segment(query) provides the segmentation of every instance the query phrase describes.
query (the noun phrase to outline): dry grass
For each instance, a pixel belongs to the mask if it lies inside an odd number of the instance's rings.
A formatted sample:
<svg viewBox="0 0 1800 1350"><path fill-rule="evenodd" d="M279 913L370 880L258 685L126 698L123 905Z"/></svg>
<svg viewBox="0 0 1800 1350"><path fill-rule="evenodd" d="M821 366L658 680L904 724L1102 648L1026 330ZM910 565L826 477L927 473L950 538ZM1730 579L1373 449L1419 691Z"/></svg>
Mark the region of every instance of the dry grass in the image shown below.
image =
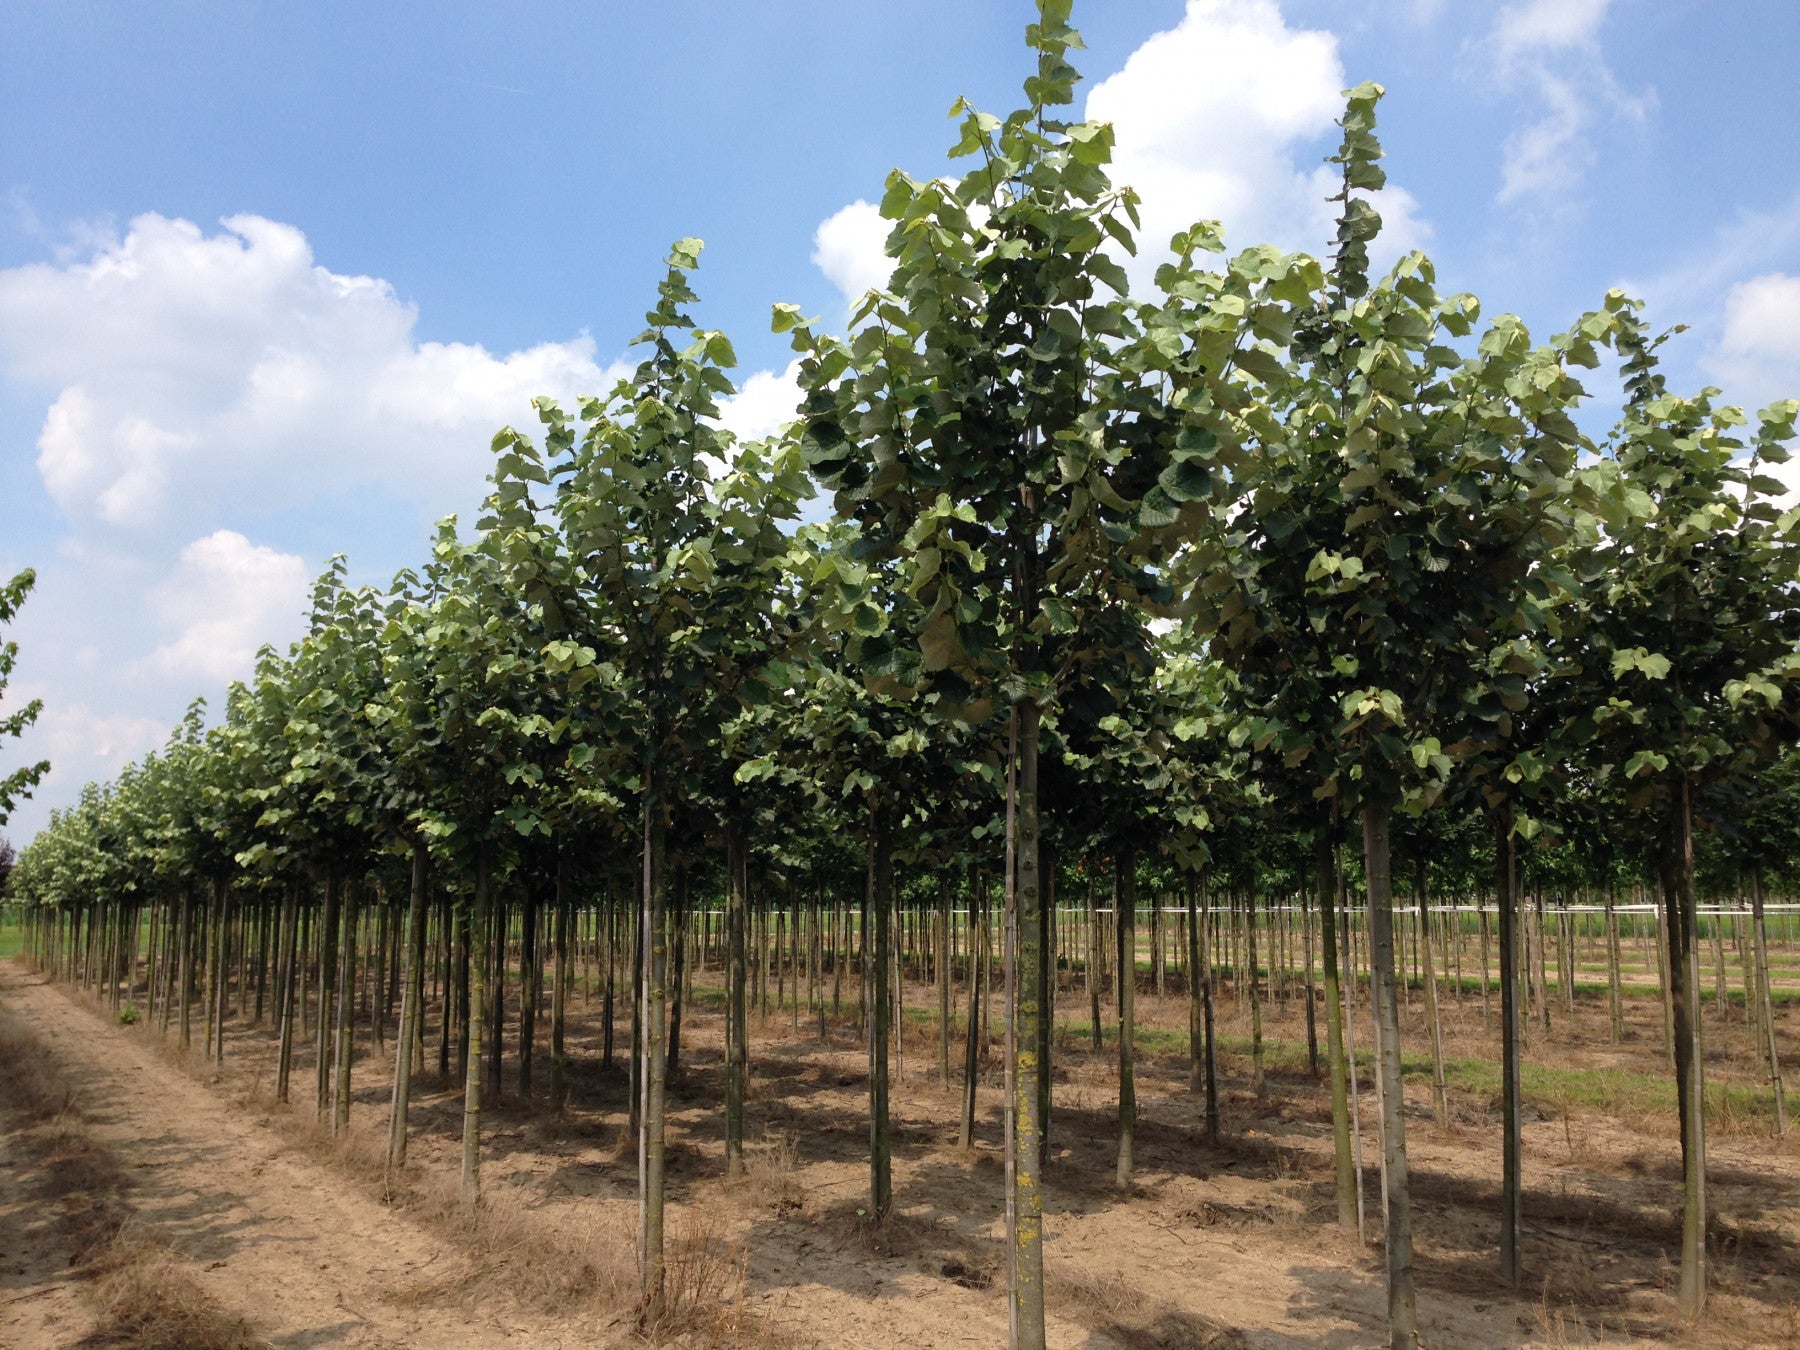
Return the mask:
<svg viewBox="0 0 1800 1350"><path fill-rule="evenodd" d="M1087 1268L1059 1262L1050 1264L1045 1279L1050 1308L1059 1315L1115 1339L1135 1350L1247 1350L1249 1343L1240 1331L1177 1309L1119 1275L1095 1272Z"/></svg>
<svg viewBox="0 0 1800 1350"><path fill-rule="evenodd" d="M95 1280L89 1295L99 1314L99 1327L80 1344L84 1347L124 1350L254 1350L263 1345L249 1320L231 1313L201 1287L187 1260L151 1236L126 1225L88 1262Z"/></svg>
<svg viewBox="0 0 1800 1350"><path fill-rule="evenodd" d="M754 1211L785 1219L804 1213L809 1192L801 1178L797 1136L783 1133L774 1135L759 1143L745 1146L743 1175L727 1183L727 1192L737 1203Z"/></svg>
<svg viewBox="0 0 1800 1350"><path fill-rule="evenodd" d="M72 1090L62 1079L46 1045L5 1009L0 1007L0 1096L12 1114L11 1131L19 1162L41 1171L33 1199L59 1208L76 1249L82 1296L97 1312L98 1325L79 1345L87 1350L252 1350L262 1344L249 1321L231 1312L201 1287L188 1260L135 1224L123 1195L129 1182L113 1153L90 1131Z"/></svg>

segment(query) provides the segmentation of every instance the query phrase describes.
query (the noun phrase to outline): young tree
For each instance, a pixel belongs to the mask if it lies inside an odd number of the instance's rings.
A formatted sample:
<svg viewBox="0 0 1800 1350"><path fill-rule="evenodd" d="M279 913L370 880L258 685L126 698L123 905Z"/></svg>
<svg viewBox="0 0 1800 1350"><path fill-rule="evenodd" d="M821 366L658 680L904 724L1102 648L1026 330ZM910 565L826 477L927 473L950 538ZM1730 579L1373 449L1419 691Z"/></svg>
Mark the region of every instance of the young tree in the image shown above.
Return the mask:
<svg viewBox="0 0 1800 1350"><path fill-rule="evenodd" d="M31 791L51 768L47 760L16 768L0 777L0 825L4 825L18 800L31 796ZM0 628L12 622L25 598L35 584L36 573L26 568L0 588ZM42 710L42 701L34 699L9 714L0 716L0 743L19 736L36 721ZM16 664L18 650L16 642L8 640L0 644L0 694L2 696Z"/></svg>
<svg viewBox="0 0 1800 1350"><path fill-rule="evenodd" d="M1023 107L1003 120L957 103L963 135L951 155L980 158L960 179L920 182L896 171L881 202L896 266L888 286L860 302L848 342L817 335L792 306L776 307L776 329L793 331L801 368L806 459L844 515L860 521L867 553L899 561L901 586L920 601L922 620L873 679L931 689L979 723L999 704L1007 710L1009 859L1007 879L1010 1324L1015 1346L1043 1345L1041 1122L1045 992L1038 758L1042 722L1077 665L1120 668L1128 658L1084 619L1120 598L1143 604L1173 599L1161 563L1207 521L1215 465L1245 441L1257 373L1275 366L1257 341L1288 331L1283 289L1294 284L1294 264L1271 250L1252 251L1219 275L1191 266L1206 233L1180 241L1178 263L1164 270L1166 305L1137 307L1124 298L1129 282L1112 249L1133 249L1134 195L1110 183L1111 127L1061 120L1079 78L1066 58L1081 40L1069 23L1070 0L1041 0L1026 39L1038 58Z"/></svg>

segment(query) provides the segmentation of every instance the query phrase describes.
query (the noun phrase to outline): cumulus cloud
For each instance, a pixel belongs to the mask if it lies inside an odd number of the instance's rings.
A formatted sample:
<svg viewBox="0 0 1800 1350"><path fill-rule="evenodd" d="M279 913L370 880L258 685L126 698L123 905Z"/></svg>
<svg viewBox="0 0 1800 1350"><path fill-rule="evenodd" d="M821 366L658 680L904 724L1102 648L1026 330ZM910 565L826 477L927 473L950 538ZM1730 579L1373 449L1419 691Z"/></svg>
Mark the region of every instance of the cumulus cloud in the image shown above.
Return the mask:
<svg viewBox="0 0 1800 1350"><path fill-rule="evenodd" d="M222 529L183 547L174 572L151 591L151 607L178 634L147 657L148 666L160 674L192 684L220 685L250 675L257 650L268 642L282 645L300 635L309 581L307 565L300 557L255 544L237 532Z"/></svg>
<svg viewBox="0 0 1800 1350"><path fill-rule="evenodd" d="M58 704L50 697L35 729L37 751L49 757L56 775L73 784L111 776L126 764L162 743L168 732L168 725L155 719L124 714L98 712L84 703Z"/></svg>
<svg viewBox="0 0 1800 1350"><path fill-rule="evenodd" d="M1726 298L1718 340L1703 362L1708 374L1722 385L1728 397L1756 409L1778 399L1800 397L1800 277L1774 271L1733 285Z"/></svg>
<svg viewBox="0 0 1800 1350"><path fill-rule="evenodd" d="M1334 233L1336 177L1320 160L1334 145L1346 81L1334 33L1290 27L1276 0L1190 0L1180 23L1138 46L1120 70L1090 87L1085 118L1112 123L1115 129L1114 182L1135 188L1141 198L1140 254L1126 264L1136 283L1145 283L1165 256L1168 239L1202 219L1220 220L1231 248L1266 242L1323 255ZM887 280L893 263L882 252L889 226L874 205L860 199L829 217L817 230L813 260L848 299ZM1424 243L1432 233L1413 196L1402 187L1392 186L1376 196L1385 231L1374 253L1379 266ZM1429 22L1434 6L1421 6L1417 21Z"/></svg>
<svg viewBox="0 0 1800 1350"><path fill-rule="evenodd" d="M1489 64L1500 87L1534 97L1536 105L1530 121L1513 132L1505 143L1498 199L1502 204L1529 200L1539 205L1566 203L1595 157L1589 134L1600 114L1641 121L1655 105L1654 90L1637 95L1627 94L1605 61L1599 37L1611 0L1516 0L1502 8L1476 54Z"/></svg>
<svg viewBox="0 0 1800 1350"><path fill-rule="evenodd" d="M1335 177L1319 158L1333 144L1347 82L1333 33L1290 27L1275 0L1191 0L1178 26L1152 37L1134 52L1121 70L1091 88L1085 116L1114 124L1116 140L1113 180L1133 186L1142 195L1141 273L1152 271L1171 235L1204 218L1223 221L1231 248L1265 242L1322 253L1333 232ZM1380 255L1390 258L1421 243L1430 233L1411 194L1391 186L1376 201L1385 221Z"/></svg>
<svg viewBox="0 0 1800 1350"><path fill-rule="evenodd" d="M499 425L530 420L533 395L594 392L611 383L586 336L498 355L473 344L418 342L415 309L378 278L338 274L318 265L300 229L253 215L230 216L213 235L190 222L148 214L79 256L0 271L0 373L13 383L54 392L37 441L39 471L55 502L77 530L168 541L192 535L225 502L237 511L282 510L376 485L437 512L465 501L486 472L487 442Z"/></svg>
<svg viewBox="0 0 1800 1350"><path fill-rule="evenodd" d="M742 381L737 394L720 401L720 423L741 439L754 439L773 435L796 418L800 395L798 380L799 362L794 360L782 372L758 371Z"/></svg>
<svg viewBox="0 0 1800 1350"><path fill-rule="evenodd" d="M839 210L820 224L815 233L812 261L840 291L848 302L853 302L868 290L885 286L891 275L894 261L885 255L884 246L891 227L881 216L878 206L860 199Z"/></svg>

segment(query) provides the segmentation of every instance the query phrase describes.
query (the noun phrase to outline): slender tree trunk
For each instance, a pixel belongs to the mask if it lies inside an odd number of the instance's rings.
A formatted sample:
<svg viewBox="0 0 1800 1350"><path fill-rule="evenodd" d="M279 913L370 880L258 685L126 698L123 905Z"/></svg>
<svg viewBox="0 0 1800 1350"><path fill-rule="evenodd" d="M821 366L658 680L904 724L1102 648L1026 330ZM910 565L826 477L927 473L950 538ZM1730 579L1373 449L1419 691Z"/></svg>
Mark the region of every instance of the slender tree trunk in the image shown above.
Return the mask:
<svg viewBox="0 0 1800 1350"><path fill-rule="evenodd" d="M461 1197L465 1205L476 1205L480 1196L480 1128L483 1064L483 1009L492 944L488 935L490 903L490 844L484 842L477 846L475 883L471 909L463 927L467 999L462 1030L467 1049L464 1055L465 1098L463 1119Z"/></svg>
<svg viewBox="0 0 1800 1350"><path fill-rule="evenodd" d="M1386 1239L1389 1335L1391 1350L1414 1350L1418 1343L1400 1049L1389 855L1389 810L1385 805L1369 804L1364 807L1365 854L1376 1021L1379 1032L1378 1051L1387 1224Z"/></svg>
<svg viewBox="0 0 1800 1350"><path fill-rule="evenodd" d="M740 831L734 826L727 825L727 945L726 1158L728 1175L737 1175L743 1171L744 1114L748 1064L747 1045L747 871L744 842ZM841 962L834 957L834 964L841 968Z"/></svg>
<svg viewBox="0 0 1800 1350"><path fill-rule="evenodd" d="M667 981L668 962L665 883L666 804L653 776L649 776L644 807L643 914L641 943L646 958L642 997L643 1057L641 1121L639 1136L639 1218L638 1249L642 1296L646 1309L659 1305L663 1294L664 1249L665 1131L664 1102L666 1085Z"/></svg>
<svg viewBox="0 0 1800 1350"><path fill-rule="evenodd" d="M877 1224L886 1219L892 1208L892 1177L889 1111L889 1048L891 1001L887 988L891 960L893 889L891 850L884 807L875 803L870 810L870 883L869 904L872 940L867 955L869 975L866 981L869 992L870 1219Z"/></svg>
<svg viewBox="0 0 1800 1350"><path fill-rule="evenodd" d="M965 1052L963 1094L959 1126L959 1148L972 1148L980 1063L980 992L988 977L984 968L985 943L979 941L982 883L977 865L972 860L969 871L969 906L967 960L969 998L965 1034Z"/></svg>
<svg viewBox="0 0 1800 1350"><path fill-rule="evenodd" d="M181 948L176 955L175 979L182 1008L180 1015L180 1029L176 1035L180 1048L186 1049L193 1044L191 1027L189 1023L189 1004L194 1003L187 993L187 987L193 983L194 919L194 887L184 886L182 890L182 912L175 936L176 945ZM74 941L70 940L70 950L74 950ZM76 922L76 916L70 916L70 922Z"/></svg>
<svg viewBox="0 0 1800 1350"><path fill-rule="evenodd" d="M951 978L952 874L947 866L940 875L939 905L935 920L936 971L939 1020L939 1070L940 1086L947 1092L950 1086Z"/></svg>
<svg viewBox="0 0 1800 1350"><path fill-rule="evenodd" d="M1336 863L1330 833L1322 827L1317 834L1317 862L1319 883L1323 979L1326 1014L1327 1061L1332 1111L1336 1184L1339 1226L1347 1234L1357 1231L1359 1195L1352 1142L1349 1096L1349 1075L1344 1046L1344 1020L1337 932L1338 880Z"/></svg>
<svg viewBox="0 0 1800 1350"><path fill-rule="evenodd" d="M1773 1090L1778 1135L1785 1135L1786 1118L1779 1046L1776 1038L1767 954L1768 949L1760 866L1751 873L1751 897L1755 959L1759 997L1759 1014L1762 1021Z"/></svg>
<svg viewBox="0 0 1800 1350"><path fill-rule="evenodd" d="M1245 911L1246 959L1252 1026L1252 1090L1259 1103L1265 1098L1266 1086L1263 1046L1263 1025L1261 987L1257 938L1257 893L1253 880L1245 895ZM1271 941L1271 972L1273 969L1273 945Z"/></svg>
<svg viewBox="0 0 1800 1350"><path fill-rule="evenodd" d="M298 918L300 883L291 879L284 889L280 944L281 957L277 982L279 1044L277 1059L276 1100L284 1104L288 1103L293 1048L295 1039L296 992L301 954L299 948Z"/></svg>
<svg viewBox="0 0 1800 1350"><path fill-rule="evenodd" d="M541 904L535 883L526 886L521 909L520 1010L518 1036L518 1083L521 1100L529 1105L532 1090L535 1037L539 1009L540 965L538 936Z"/></svg>
<svg viewBox="0 0 1800 1350"><path fill-rule="evenodd" d="M356 984L360 880L352 879L346 888L341 914L339 989L336 1028L336 1061L332 1100L334 1136L348 1131L351 1102L351 1081Z"/></svg>
<svg viewBox="0 0 1800 1350"><path fill-rule="evenodd" d="M319 1002L316 1020L316 1117L323 1122L328 1110L332 1059L331 1033L333 1026L341 884L336 861L328 865L324 904L318 927L319 963L318 983Z"/></svg>
<svg viewBox="0 0 1800 1350"><path fill-rule="evenodd" d="M427 852L423 841L412 842L411 879L404 943L405 960L402 977L400 1030L394 1057L394 1081L390 1117L387 1165L390 1174L405 1164L413 1049L422 1017L423 965L426 949L425 921L426 917Z"/></svg>
<svg viewBox="0 0 1800 1350"><path fill-rule="evenodd" d="M568 857L559 846L555 873L551 1052L551 1101L553 1110L561 1112L566 1105L568 1088L565 1042L567 997L572 983L571 952L571 903L568 891Z"/></svg>
<svg viewBox="0 0 1800 1350"><path fill-rule="evenodd" d="M1043 1122L1038 1079L1048 1068L1040 1058L1040 1022L1047 1004L1043 947L1045 940L1040 867L1039 748L1040 708L1029 696L1014 706L1013 736L1017 759L1010 766L1008 908L1010 912L1008 1053L1009 1101L1009 1204L1011 1264L1011 1325L1013 1350L1044 1350L1045 1320L1041 1168Z"/></svg>
<svg viewBox="0 0 1800 1350"><path fill-rule="evenodd" d="M1316 1010L1317 992L1315 977L1313 930L1312 918L1307 905L1307 891L1303 865L1300 871L1298 889L1304 965L1305 1017L1307 1039L1309 1072L1316 1081L1319 1075L1320 1065Z"/></svg>
<svg viewBox="0 0 1800 1350"><path fill-rule="evenodd" d="M1502 1101L1502 1172L1500 1260L1502 1280L1515 1289L1522 1283L1522 1118L1519 996L1515 843L1510 809L1495 818L1496 856L1496 887L1500 965ZM1484 945L1484 991L1486 961Z"/></svg>
<svg viewBox="0 0 1800 1350"><path fill-rule="evenodd" d="M1129 847L1120 847L1116 853L1114 887L1117 936L1117 984L1119 1103L1119 1138L1115 1184L1120 1190L1130 1190L1136 1117L1134 1059L1135 1015L1135 920L1136 899L1135 854Z"/></svg>
<svg viewBox="0 0 1800 1350"><path fill-rule="evenodd" d="M1433 958L1427 878L1428 865L1422 852L1415 862L1415 892L1419 913L1419 949L1430 1027L1433 1074L1434 1104L1439 1126L1447 1130L1450 1124L1437 985Z"/></svg>
<svg viewBox="0 0 1800 1350"><path fill-rule="evenodd" d="M1705 1244L1706 1215L1703 1056L1701 1042L1698 947L1690 786L1684 774L1678 781L1663 876L1668 918L1668 950L1675 1039L1675 1054L1683 1166L1683 1231L1678 1303L1685 1318L1696 1321L1703 1311L1708 1284Z"/></svg>
<svg viewBox="0 0 1800 1350"><path fill-rule="evenodd" d="M1624 1028L1620 966L1621 962L1619 920L1615 905L1615 888L1609 865L1605 882L1605 915L1608 957L1609 1009L1610 1039L1616 1045L1622 1041Z"/></svg>

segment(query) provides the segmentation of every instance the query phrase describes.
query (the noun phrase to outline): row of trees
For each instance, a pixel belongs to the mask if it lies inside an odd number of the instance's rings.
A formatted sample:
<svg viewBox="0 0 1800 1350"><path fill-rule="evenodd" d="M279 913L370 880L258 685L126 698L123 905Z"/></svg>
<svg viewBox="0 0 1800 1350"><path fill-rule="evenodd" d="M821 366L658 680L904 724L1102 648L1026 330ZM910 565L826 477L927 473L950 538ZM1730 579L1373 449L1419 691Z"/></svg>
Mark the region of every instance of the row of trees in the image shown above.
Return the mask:
<svg viewBox="0 0 1800 1350"><path fill-rule="evenodd" d="M1068 0L1040 0L1025 107L1002 119L958 105L960 177L887 181L891 281L863 298L842 338L777 305L775 328L793 335L803 393L796 423L770 442L738 443L717 424L733 350L690 318L697 241L676 244L630 379L572 412L540 402L541 435L501 432L486 511L471 538L445 522L426 565L381 591L347 585L341 561L319 581L309 635L284 656L269 650L210 731L194 713L167 748L62 815L26 851L12 885L30 903L64 911L174 896L178 929L200 884L217 919L242 897L277 895L290 1001L296 924L316 907L320 987L348 984L366 879L385 855L410 859L406 906L401 1046L416 1042L428 906L452 894L471 1010L493 1005L512 931L534 944L547 911L560 999L576 897L631 894L644 1296L661 1293L665 1084L690 879L717 857L727 930L727 1166L742 1165L750 895L770 877L862 876L867 972L891 970L897 872L998 871L1006 1038L1010 1281L1014 1344L1043 1345L1042 1224L1051 1041L1049 924L1060 858L1112 858L1126 953L1139 859L1155 855L1197 896L1209 867L1269 842L1245 823L1272 815L1306 832L1310 895L1339 896L1338 846L1358 833L1376 1015L1391 1339L1416 1344L1393 922L1392 839L1400 821L1474 818L1493 841L1505 1081L1503 1271L1520 1278L1516 847L1548 831L1591 841L1598 872L1641 861L1664 902L1686 1187L1681 1304L1698 1316L1705 1291L1695 828L1725 829L1749 873L1792 858L1774 760L1800 729L1795 520L1774 477L1800 405L1776 404L1757 419L1667 390L1637 304L1618 292L1545 344L1467 295L1444 296L1418 253L1375 276L1378 86L1347 92L1335 250L1325 262L1262 245L1228 257L1212 223L1178 234L1147 298L1129 291L1137 200L1107 177L1111 128L1062 118L1076 87ZM1317 907L1342 1221L1354 1225L1336 900ZM892 1204L886 1104L890 1001L869 998L872 1213ZM484 1018L467 1014L464 1191L478 1195ZM1605 351L1621 361L1626 406L1602 442L1574 420ZM1130 1037L1121 1048L1122 1176L1129 1172ZM410 1053L396 1056L395 1154L403 1148ZM834 495L830 523L797 525L815 481Z"/></svg>

